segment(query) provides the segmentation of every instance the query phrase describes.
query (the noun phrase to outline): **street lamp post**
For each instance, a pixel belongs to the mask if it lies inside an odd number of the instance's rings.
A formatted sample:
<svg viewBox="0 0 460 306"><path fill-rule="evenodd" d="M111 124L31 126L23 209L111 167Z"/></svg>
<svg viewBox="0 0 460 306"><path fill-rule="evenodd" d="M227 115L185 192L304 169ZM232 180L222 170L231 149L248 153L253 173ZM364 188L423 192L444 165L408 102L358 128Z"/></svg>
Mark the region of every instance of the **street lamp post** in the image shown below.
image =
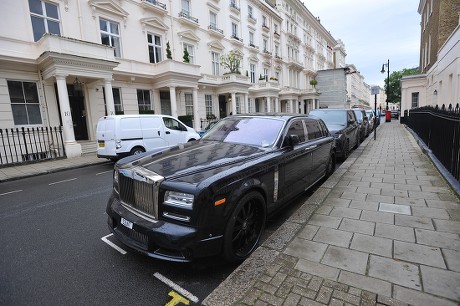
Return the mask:
<svg viewBox="0 0 460 306"><path fill-rule="evenodd" d="M388 63L382 65L382 69L381 72L382 74L385 73L385 65L387 68L387 78L386 95L386 110L390 109L389 108L388 106L389 100L389 95L388 97L389 91L389 83L390 69L389 58L387 62Z"/></svg>

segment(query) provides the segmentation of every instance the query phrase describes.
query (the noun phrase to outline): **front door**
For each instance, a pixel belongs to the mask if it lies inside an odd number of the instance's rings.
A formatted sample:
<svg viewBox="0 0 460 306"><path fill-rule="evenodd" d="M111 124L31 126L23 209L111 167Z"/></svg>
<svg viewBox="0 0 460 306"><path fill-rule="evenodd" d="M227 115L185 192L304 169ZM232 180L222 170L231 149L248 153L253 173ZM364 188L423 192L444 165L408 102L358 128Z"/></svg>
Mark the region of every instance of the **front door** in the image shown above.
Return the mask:
<svg viewBox="0 0 460 306"><path fill-rule="evenodd" d="M69 96L69 101L70 105L73 124L75 140L88 140L87 126L85 105L83 96Z"/></svg>
<svg viewBox="0 0 460 306"><path fill-rule="evenodd" d="M225 118L227 115L227 104L226 97L223 95L219 95L219 115L220 119Z"/></svg>

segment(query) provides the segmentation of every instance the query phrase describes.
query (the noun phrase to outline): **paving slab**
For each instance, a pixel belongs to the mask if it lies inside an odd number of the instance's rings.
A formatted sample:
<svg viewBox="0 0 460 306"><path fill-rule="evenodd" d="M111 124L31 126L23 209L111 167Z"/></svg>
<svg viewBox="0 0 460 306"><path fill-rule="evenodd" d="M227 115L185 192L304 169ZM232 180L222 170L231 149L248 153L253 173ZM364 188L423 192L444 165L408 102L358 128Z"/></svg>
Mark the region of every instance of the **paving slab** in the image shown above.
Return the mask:
<svg viewBox="0 0 460 306"><path fill-rule="evenodd" d="M411 209L411 207L407 205L394 204L386 203L380 203L379 208L379 212L385 212L397 214L410 215L412 214Z"/></svg>
<svg viewBox="0 0 460 306"><path fill-rule="evenodd" d="M327 244L315 242L295 237L291 242L286 248L283 253L295 257L305 259L316 262L320 262L320 261L324 254L327 248Z"/></svg>
<svg viewBox="0 0 460 306"><path fill-rule="evenodd" d="M362 201L356 200L352 200L349 205L349 208L351 208L363 210L377 211L378 209L379 204L378 202Z"/></svg>
<svg viewBox="0 0 460 306"><path fill-rule="evenodd" d="M434 230L434 226L432 220L433 219L428 218L411 216L401 215L395 215L395 225L417 228L429 229Z"/></svg>
<svg viewBox="0 0 460 306"><path fill-rule="evenodd" d="M352 249L368 253L379 255L386 257L392 257L393 253L393 240L389 239L377 237L356 233L354 233L352 241L350 247Z"/></svg>
<svg viewBox="0 0 460 306"><path fill-rule="evenodd" d="M375 227L375 223L373 222L363 221L352 219L344 218L341 223L339 227L340 231L341 230L372 235L373 235Z"/></svg>
<svg viewBox="0 0 460 306"><path fill-rule="evenodd" d="M373 255L370 255L369 264L369 269L368 276L388 281L392 283L401 285L410 288L414 289L421 290L421 284L419 274L419 270L418 266L411 263L399 261L391 258L387 258Z"/></svg>
<svg viewBox="0 0 460 306"><path fill-rule="evenodd" d="M369 255L366 253L348 249L333 246L329 246L326 251L322 260L321 259L321 263L334 267L348 271L353 272L364 275L366 271L367 263Z"/></svg>
<svg viewBox="0 0 460 306"><path fill-rule="evenodd" d="M424 289L425 291L436 295L441 296L455 300L460 300L460 273L426 266L421 265L420 269L423 282Z"/></svg>
<svg viewBox="0 0 460 306"><path fill-rule="evenodd" d="M441 249L430 246L419 245L414 243L410 243L399 241L394 241L394 258L409 262L417 263L426 265L434 267L442 268L446 269L446 265L442 256Z"/></svg>
<svg viewBox="0 0 460 306"><path fill-rule="evenodd" d="M415 236L414 229L411 227L400 226L380 223L377 223L376 226L375 232L375 236L392 239L410 242L415 242Z"/></svg>
<svg viewBox="0 0 460 306"><path fill-rule="evenodd" d="M440 231L453 233L460 234L460 221L453 221L437 219L434 219L433 221L435 225L437 230Z"/></svg>
<svg viewBox="0 0 460 306"><path fill-rule="evenodd" d="M429 230L419 229L415 229L416 239L417 239L417 243L426 245L431 246L451 249L460 251L460 239L459 235L451 233Z"/></svg>
<svg viewBox="0 0 460 306"><path fill-rule="evenodd" d="M313 240L314 241L328 244L347 248L349 245L353 235L352 233L344 231L332 229L330 228L323 227L318 230Z"/></svg>
<svg viewBox="0 0 460 306"><path fill-rule="evenodd" d="M378 222L390 224L394 224L394 215L395 214L391 213L376 211L363 211L361 215L360 221L361 220L374 222Z"/></svg>
<svg viewBox="0 0 460 306"><path fill-rule="evenodd" d="M457 250L443 249L442 252L444 256L447 266L448 269L456 272L460 272L460 251Z"/></svg>
<svg viewBox="0 0 460 306"><path fill-rule="evenodd" d="M412 305L433 306L437 305L442 306L458 306L458 304L452 301L425 293L415 290L410 289L395 285L393 289L393 295L396 299L407 303Z"/></svg>
<svg viewBox="0 0 460 306"><path fill-rule="evenodd" d="M338 281L352 286L380 294L386 295L387 296L391 296L391 283L386 281L381 280L376 278L370 277L355 273L346 271L341 271L339 276Z"/></svg>

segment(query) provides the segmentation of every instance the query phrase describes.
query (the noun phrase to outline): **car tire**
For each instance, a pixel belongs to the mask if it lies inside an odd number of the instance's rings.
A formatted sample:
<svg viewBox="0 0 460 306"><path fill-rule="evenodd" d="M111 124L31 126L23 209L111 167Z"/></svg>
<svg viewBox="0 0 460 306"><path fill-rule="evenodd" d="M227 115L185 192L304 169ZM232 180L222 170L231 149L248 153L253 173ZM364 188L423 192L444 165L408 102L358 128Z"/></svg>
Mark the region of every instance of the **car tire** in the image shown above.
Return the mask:
<svg viewBox="0 0 460 306"><path fill-rule="evenodd" d="M326 169L325 177L326 179L330 177L334 172L336 168L336 160L335 153L332 153L329 159Z"/></svg>
<svg viewBox="0 0 460 306"><path fill-rule="evenodd" d="M253 191L243 196L238 202L228 221L224 234L224 243L223 254L225 259L230 262L240 262L247 258L257 247L260 240L260 238L265 227L266 216L265 201L263 197L260 193Z"/></svg>
<svg viewBox="0 0 460 306"><path fill-rule="evenodd" d="M145 149L142 147L135 147L131 149L130 154L131 155L137 155L141 154L145 152Z"/></svg>

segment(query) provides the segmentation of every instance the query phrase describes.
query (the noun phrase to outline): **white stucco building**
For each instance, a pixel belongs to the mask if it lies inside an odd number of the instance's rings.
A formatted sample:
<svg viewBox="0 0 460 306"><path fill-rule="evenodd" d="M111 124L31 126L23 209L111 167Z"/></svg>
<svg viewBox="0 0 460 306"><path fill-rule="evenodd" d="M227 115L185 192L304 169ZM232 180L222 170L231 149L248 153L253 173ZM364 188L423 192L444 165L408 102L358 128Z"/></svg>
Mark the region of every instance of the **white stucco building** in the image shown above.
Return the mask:
<svg viewBox="0 0 460 306"><path fill-rule="evenodd" d="M95 143L95 132L97 121L101 116L121 113L130 114L154 112L176 116L193 115L193 128L200 130L203 121L212 116L219 118L230 114L272 111L281 112L306 112L318 106L318 91L309 83L318 70L334 68L337 64L345 62L345 54L331 35L299 0L294 0L75 0L3 0L0 21L0 129L43 126L63 126L63 136L67 157L78 156L82 153L82 144L88 142ZM242 55L240 74L230 74L220 65L221 57L233 50ZM188 53L188 63L184 62L184 48Z"/></svg>

